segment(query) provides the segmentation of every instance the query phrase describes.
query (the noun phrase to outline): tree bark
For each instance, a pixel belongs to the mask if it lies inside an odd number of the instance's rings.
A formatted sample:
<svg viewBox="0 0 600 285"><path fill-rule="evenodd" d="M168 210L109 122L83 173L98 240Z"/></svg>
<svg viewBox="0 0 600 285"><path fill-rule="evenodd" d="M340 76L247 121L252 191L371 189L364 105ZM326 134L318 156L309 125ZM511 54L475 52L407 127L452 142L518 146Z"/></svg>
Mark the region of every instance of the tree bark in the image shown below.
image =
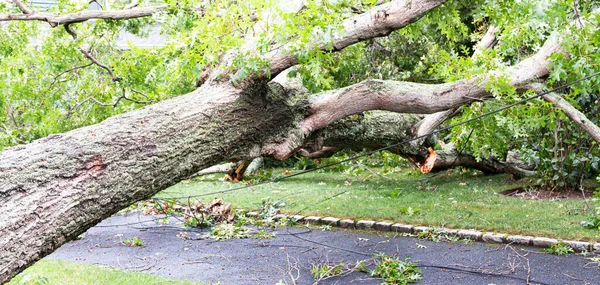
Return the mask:
<svg viewBox="0 0 600 285"><path fill-rule="evenodd" d="M238 160L259 155L260 145L270 136L287 132L294 127L297 115L292 112L296 107L287 104L280 88L263 85L256 86L252 93L226 85L205 85L194 92L135 111L110 118L99 124L44 138L28 144L7 149L0 153L0 262L0 282L5 282L28 266L107 217L136 201L149 198L159 191L174 184L204 168L226 160Z"/></svg>

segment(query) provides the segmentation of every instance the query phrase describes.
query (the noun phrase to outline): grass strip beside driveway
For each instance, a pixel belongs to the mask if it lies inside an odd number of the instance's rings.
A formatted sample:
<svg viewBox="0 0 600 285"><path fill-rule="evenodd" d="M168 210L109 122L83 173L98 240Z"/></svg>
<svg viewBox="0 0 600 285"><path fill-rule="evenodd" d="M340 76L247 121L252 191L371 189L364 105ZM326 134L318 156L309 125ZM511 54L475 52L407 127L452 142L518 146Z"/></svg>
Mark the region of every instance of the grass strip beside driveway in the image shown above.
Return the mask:
<svg viewBox="0 0 600 285"><path fill-rule="evenodd" d="M586 206L586 201L574 199L533 200L503 196L499 192L533 183L526 179L515 181L508 175L483 176L468 172L451 170L438 175L432 174L424 175L409 171L387 174L383 177L367 173L356 175L333 172L314 172L273 183L232 192L214 195L240 208L257 210L261 208L263 201L283 201L286 205L280 209L289 214L332 216L340 218L369 219L438 227L475 229L502 233L545 236L563 239L573 239L589 241L600 241L600 231L582 228L579 223L587 217L583 210ZM238 187L243 184L219 181L221 175L203 176L195 181L189 181L178 184L162 192L157 196L163 198L196 195ZM200 197L202 202L207 203L214 197ZM188 199L180 199L185 203Z"/></svg>

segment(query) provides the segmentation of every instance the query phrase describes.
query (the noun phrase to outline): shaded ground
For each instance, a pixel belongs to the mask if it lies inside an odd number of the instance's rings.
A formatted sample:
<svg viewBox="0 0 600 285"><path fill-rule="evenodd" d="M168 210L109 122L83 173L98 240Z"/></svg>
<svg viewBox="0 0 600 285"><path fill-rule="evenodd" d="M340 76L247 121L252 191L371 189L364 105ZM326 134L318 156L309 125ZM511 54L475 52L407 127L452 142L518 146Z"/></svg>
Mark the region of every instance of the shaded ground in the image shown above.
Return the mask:
<svg viewBox="0 0 600 285"><path fill-rule="evenodd" d="M322 231L318 229L296 228L276 228L277 237L269 239L239 239L220 241L183 239L176 235L183 231L187 231L190 238L195 238L207 232L185 230L177 226L177 220L172 218L169 225L161 225L152 221L157 216L142 216L132 214L125 216L113 216L88 231L83 239L67 243L47 258L85 263L102 264L114 267L185 279L226 284L274 284L281 279L292 285L291 276L299 276L296 284L313 284L314 280L310 271L312 265L328 262L352 264L359 260L370 259L375 252L383 252L401 257L410 256L412 261L418 262L425 278L416 284L525 284L528 278L532 284L598 284L600 276L599 266L580 256L572 255L561 257L540 252L534 248L501 245L493 246L478 243L462 244L439 243L407 237L396 237L351 231ZM363 273L356 272L345 276L340 276L321 281L317 284L380 284L380 280L374 279ZM121 239L139 237L146 244L141 247L129 247L122 244Z"/></svg>
<svg viewBox="0 0 600 285"><path fill-rule="evenodd" d="M561 191L550 188L542 188L537 186L535 187L520 187L512 189L502 191L500 193L506 196L522 198L527 199L587 199L595 196L594 195L595 187L588 187L583 191L576 189L565 191L566 190Z"/></svg>

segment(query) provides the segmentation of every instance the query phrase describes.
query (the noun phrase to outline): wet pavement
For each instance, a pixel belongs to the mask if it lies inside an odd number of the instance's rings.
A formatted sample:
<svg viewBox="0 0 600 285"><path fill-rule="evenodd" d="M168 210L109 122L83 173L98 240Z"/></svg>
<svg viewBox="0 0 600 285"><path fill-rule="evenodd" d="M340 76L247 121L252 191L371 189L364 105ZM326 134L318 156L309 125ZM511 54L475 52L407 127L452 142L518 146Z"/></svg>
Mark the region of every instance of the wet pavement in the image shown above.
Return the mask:
<svg viewBox="0 0 600 285"><path fill-rule="evenodd" d="M600 271L597 264L580 255L558 256L540 252L538 248L506 245L492 245L474 242L464 243L434 242L410 237L396 236L374 232L370 233L346 230L323 231L322 229L298 227L272 229L267 231L276 233L276 237L265 239L234 239L219 241L200 238L208 231L181 228L178 219L171 217L168 224L156 223L157 217L131 214L124 216L112 216L89 230L82 239L67 243L47 258L91 264L100 264L112 267L183 279L212 283L229 284L275 284L281 280L289 284L316 284L310 269L319 264L343 264L348 267L365 260L368 268L372 268L372 260L375 253L384 253L417 262L424 279L414 284L528 284L596 284L600 284ZM380 280L359 271L344 274L318 281L318 284L381 284ZM144 246L125 246L121 240L136 237L144 242Z"/></svg>

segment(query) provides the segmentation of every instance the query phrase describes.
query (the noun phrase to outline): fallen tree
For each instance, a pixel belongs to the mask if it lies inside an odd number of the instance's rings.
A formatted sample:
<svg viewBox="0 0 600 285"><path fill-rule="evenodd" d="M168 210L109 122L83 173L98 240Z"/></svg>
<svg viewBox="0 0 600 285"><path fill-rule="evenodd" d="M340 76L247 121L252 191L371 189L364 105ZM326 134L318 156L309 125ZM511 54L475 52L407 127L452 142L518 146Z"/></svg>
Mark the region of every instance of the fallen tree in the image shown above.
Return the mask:
<svg viewBox="0 0 600 285"><path fill-rule="evenodd" d="M452 114L460 106L485 99L491 94L484 86L499 75L508 76L513 87L522 88L531 81L549 74L549 54L562 51L557 38L552 38L534 55L503 71L490 72L475 78L440 84L426 84L380 80L369 80L344 88L311 95L301 88L271 81L269 74L274 76L299 63L298 55L280 48L266 54L269 72L256 72L242 77L242 70L217 68L205 70L199 87L191 93L110 118L98 124L43 138L27 144L5 149L0 154L0 210L3 214L0 223L0 282L6 282L30 265L107 217L137 201L145 199L201 170L225 161L241 161L263 156L284 159L301 149L320 150L324 145L345 148L372 148L414 136L413 129L422 119L421 114ZM358 42L384 36L413 22L446 1L440 0L397 0L377 6L370 11L345 19L342 30L331 42L315 41L306 45L305 50L338 51ZM27 16L0 15L0 20L48 20L51 25L70 24L82 21L80 13L74 22L53 21L61 17L41 18L26 9L22 9ZM397 153L426 156L423 143L398 147ZM364 120L343 119L369 110L382 110L401 113L396 116L380 113L367 114ZM234 51L223 55L219 65L233 67ZM89 18L108 18L98 14L89 14ZM437 123L427 125L430 130L443 121L438 118ZM397 128L391 134L384 126Z"/></svg>

